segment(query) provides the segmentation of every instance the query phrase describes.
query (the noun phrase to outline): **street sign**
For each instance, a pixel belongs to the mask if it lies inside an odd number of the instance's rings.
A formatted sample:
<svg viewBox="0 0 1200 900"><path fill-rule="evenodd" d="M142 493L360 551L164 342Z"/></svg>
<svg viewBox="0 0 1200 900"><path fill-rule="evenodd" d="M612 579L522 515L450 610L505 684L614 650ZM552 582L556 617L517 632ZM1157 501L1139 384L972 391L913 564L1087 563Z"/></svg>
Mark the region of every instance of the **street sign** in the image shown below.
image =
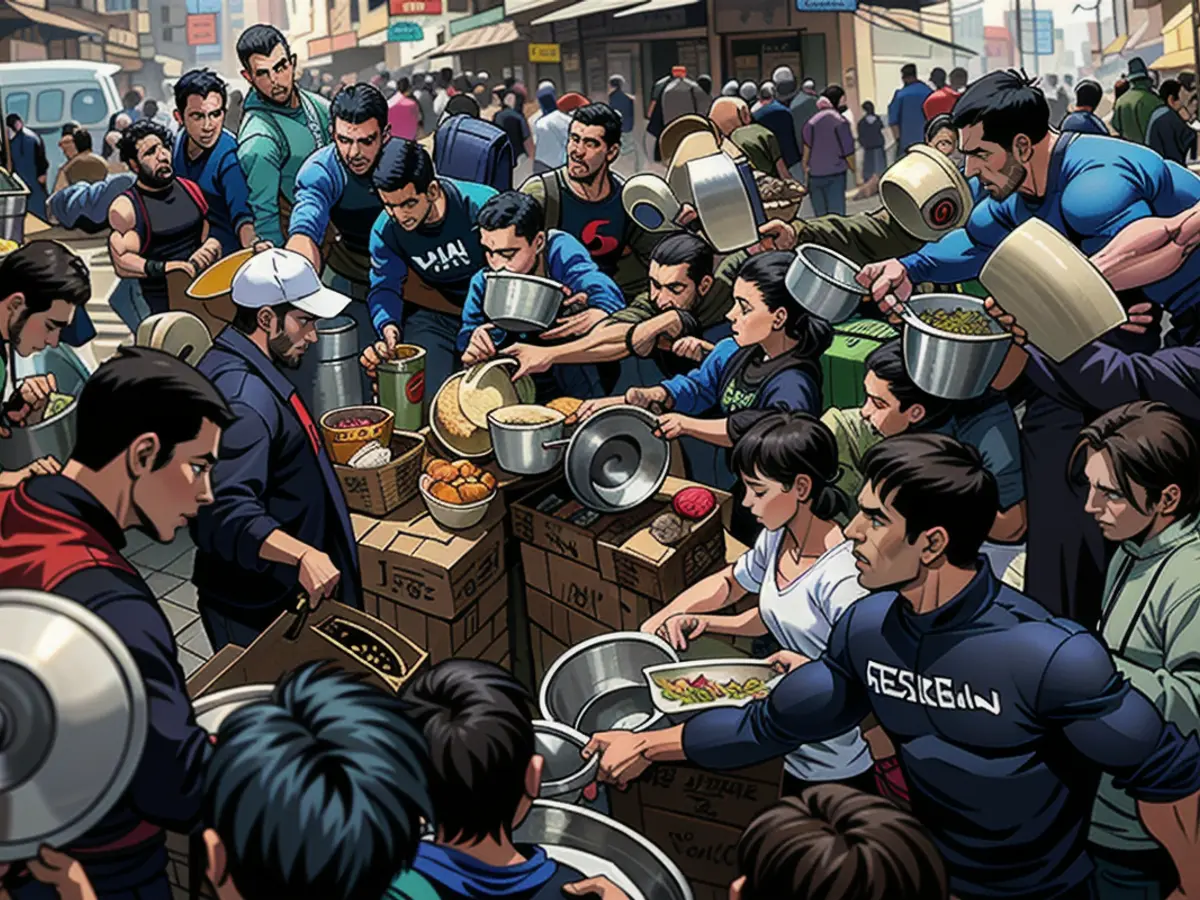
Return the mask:
<svg viewBox="0 0 1200 900"><path fill-rule="evenodd" d="M1034 10L1035 38L1035 53L1040 56L1051 56L1055 54L1054 23L1053 10Z"/></svg>
<svg viewBox="0 0 1200 900"><path fill-rule="evenodd" d="M796 10L803 12L856 12L858 4L856 0L796 0Z"/></svg>
<svg viewBox="0 0 1200 900"><path fill-rule="evenodd" d="M217 14L202 14L200 15L188 15L186 24L187 46L193 46L211 45L218 43L217 20Z"/></svg>
<svg viewBox="0 0 1200 900"><path fill-rule="evenodd" d="M556 43L543 44L533 43L528 44L528 54L529 62L534 63L557 64L561 62L561 49L560 44Z"/></svg>
<svg viewBox="0 0 1200 900"><path fill-rule="evenodd" d="M416 16L425 15L432 16L441 15L443 10L442 0L389 0L389 15L393 17L400 16Z"/></svg>
<svg viewBox="0 0 1200 900"><path fill-rule="evenodd" d="M387 36L388 42L411 42L422 41L424 37L422 26L416 22L399 20L389 22Z"/></svg>

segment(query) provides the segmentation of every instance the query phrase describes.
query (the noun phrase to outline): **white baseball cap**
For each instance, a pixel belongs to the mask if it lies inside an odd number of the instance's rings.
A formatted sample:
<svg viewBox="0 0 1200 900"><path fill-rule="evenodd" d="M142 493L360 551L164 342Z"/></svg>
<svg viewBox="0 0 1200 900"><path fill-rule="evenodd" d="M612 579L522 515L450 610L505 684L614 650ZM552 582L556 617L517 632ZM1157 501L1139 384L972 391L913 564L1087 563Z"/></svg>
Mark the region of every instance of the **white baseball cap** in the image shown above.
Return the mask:
<svg viewBox="0 0 1200 900"><path fill-rule="evenodd" d="M309 260L297 252L276 248L272 248L254 255L238 269L232 284L232 300L239 307L255 309L287 303L318 318L326 319L340 315L351 301L349 297L325 287Z"/></svg>

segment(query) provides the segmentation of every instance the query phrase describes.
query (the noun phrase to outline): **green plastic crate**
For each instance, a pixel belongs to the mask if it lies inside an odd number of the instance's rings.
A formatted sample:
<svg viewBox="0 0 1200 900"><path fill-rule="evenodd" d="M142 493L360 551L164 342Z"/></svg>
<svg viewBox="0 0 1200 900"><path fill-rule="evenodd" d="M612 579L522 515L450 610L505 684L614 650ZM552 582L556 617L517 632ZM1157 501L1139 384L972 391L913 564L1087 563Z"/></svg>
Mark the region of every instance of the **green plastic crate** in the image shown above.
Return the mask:
<svg viewBox="0 0 1200 900"><path fill-rule="evenodd" d="M859 407L866 401L863 384L866 357L875 349L899 335L899 331L886 322L870 319L852 319L834 327L833 343L821 358L824 402L825 408L850 408Z"/></svg>

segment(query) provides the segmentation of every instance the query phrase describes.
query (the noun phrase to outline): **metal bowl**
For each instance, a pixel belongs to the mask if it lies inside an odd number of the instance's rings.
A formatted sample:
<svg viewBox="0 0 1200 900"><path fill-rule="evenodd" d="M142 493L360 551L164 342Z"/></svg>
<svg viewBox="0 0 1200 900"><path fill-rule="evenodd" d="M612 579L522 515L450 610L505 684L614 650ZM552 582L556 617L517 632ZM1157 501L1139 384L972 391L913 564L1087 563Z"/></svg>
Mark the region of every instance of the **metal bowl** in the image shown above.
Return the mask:
<svg viewBox="0 0 1200 900"><path fill-rule="evenodd" d="M858 269L852 261L834 251L809 243L797 248L795 257L785 277L786 286L793 299L809 313L836 324L846 321L854 315L863 300L865 292L855 279Z"/></svg>
<svg viewBox="0 0 1200 900"><path fill-rule="evenodd" d="M514 831L513 841L542 846L550 857L581 872L587 877L606 876L633 900L693 900L692 888L680 870L663 852L644 837L609 817L588 809L552 801L538 800L533 803L528 815Z"/></svg>
<svg viewBox="0 0 1200 900"><path fill-rule="evenodd" d="M231 713L245 705L262 702L269 700L274 689L274 684L256 683L218 691L197 698L192 704L197 724L211 734L216 734L221 724Z"/></svg>
<svg viewBox="0 0 1200 900"><path fill-rule="evenodd" d="M635 407L622 405L603 409L583 422L572 437L566 453L565 473L569 488L579 501L594 511L607 513L624 512L637 506L654 496L666 479L670 463L670 449L667 441L655 435L658 420L651 412Z"/></svg>
<svg viewBox="0 0 1200 900"><path fill-rule="evenodd" d="M553 324L566 297L562 285L554 281L536 276L502 271L486 273L485 280L484 313L491 323L506 331L517 333L537 333L545 330Z"/></svg>
<svg viewBox="0 0 1200 900"><path fill-rule="evenodd" d="M914 383L925 392L939 398L953 400L972 399L985 393L1002 366L1011 345L1011 338L995 320L988 316L981 300L961 294L923 294L911 296L904 304L902 316L905 325L902 344L905 366ZM985 315L992 333L986 336L957 335L942 331L920 320L919 315L928 310L941 309L952 311L959 308L976 310Z"/></svg>
<svg viewBox="0 0 1200 900"><path fill-rule="evenodd" d="M497 464L506 472L521 475L539 475L550 471L561 464L565 451L562 440L565 428L565 415L547 407L535 405L519 405L496 410L488 414L488 425ZM549 418L547 422L526 424L505 421L506 416L519 408L536 410Z"/></svg>
<svg viewBox="0 0 1200 900"><path fill-rule="evenodd" d="M619 720L628 730L649 731L660 724L663 717L654 708L642 670L649 666L678 661L678 655L666 642L656 636L635 632L618 632L592 638L569 649L547 671L540 688L539 705L543 718L575 728L585 734L594 733L580 726L586 716L589 725L603 721L611 726ZM646 711L640 724L631 723L628 713L637 709L628 700L631 687L644 695ZM627 712L625 716L601 715L610 702ZM597 699L611 693L618 696L604 701Z"/></svg>
<svg viewBox="0 0 1200 900"><path fill-rule="evenodd" d="M77 395L66 408L53 417L25 427L12 428L10 437L0 440L0 469L10 471L21 469L38 459L51 455L64 465L75 447L78 400Z"/></svg>
<svg viewBox="0 0 1200 900"><path fill-rule="evenodd" d="M544 758L543 775L539 795L540 799L551 799L566 803L575 803L580 800L584 789L595 782L599 765L599 756L594 756L589 760L583 760L581 753L588 741L587 737L576 730L559 723L543 720L534 720L536 753Z"/></svg>

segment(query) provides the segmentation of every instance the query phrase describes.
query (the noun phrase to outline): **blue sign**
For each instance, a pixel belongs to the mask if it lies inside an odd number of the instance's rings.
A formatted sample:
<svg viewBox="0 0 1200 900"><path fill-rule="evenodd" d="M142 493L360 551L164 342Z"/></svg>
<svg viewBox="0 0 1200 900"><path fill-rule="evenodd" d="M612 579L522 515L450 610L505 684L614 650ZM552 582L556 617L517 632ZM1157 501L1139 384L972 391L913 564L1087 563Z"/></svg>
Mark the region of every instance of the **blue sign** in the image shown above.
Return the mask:
<svg viewBox="0 0 1200 900"><path fill-rule="evenodd" d="M222 0L187 0L186 6L188 15L219 14L222 10Z"/></svg>
<svg viewBox="0 0 1200 900"><path fill-rule="evenodd" d="M796 0L796 10L803 12L847 12L851 13L857 10L857 0Z"/></svg>
<svg viewBox="0 0 1200 900"><path fill-rule="evenodd" d="M424 37L422 26L418 22L406 21L391 21L388 26L387 37L388 42L411 42L422 41Z"/></svg>
<svg viewBox="0 0 1200 900"><path fill-rule="evenodd" d="M1034 10L1034 16L1035 38L1034 42L1036 55L1043 56L1051 56L1055 55L1054 23L1053 12L1049 10Z"/></svg>

